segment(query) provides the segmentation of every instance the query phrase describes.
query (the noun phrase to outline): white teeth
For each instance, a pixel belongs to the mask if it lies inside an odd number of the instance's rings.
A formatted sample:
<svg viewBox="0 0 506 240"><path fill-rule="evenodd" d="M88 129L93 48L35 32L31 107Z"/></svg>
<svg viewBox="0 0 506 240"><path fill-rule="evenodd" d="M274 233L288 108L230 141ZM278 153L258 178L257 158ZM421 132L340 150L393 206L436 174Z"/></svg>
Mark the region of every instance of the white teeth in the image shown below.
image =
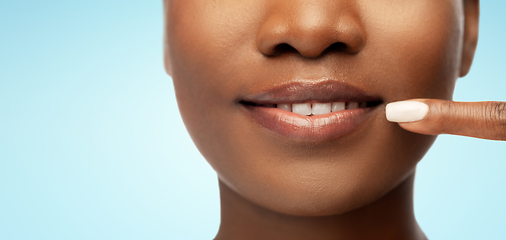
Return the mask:
<svg viewBox="0 0 506 240"><path fill-rule="evenodd" d="M332 105L332 110L331 108L332 112L333 112L345 110L345 102L333 102Z"/></svg>
<svg viewBox="0 0 506 240"><path fill-rule="evenodd" d="M359 103L357 102L349 102L347 108L348 109L354 109L359 108Z"/></svg>
<svg viewBox="0 0 506 240"><path fill-rule="evenodd" d="M367 108L367 102L333 102L331 103L309 103L287 104L277 104L275 107L279 109L307 116L327 114L331 112L343 111L348 109Z"/></svg>
<svg viewBox="0 0 506 240"><path fill-rule="evenodd" d="M277 104L277 108L280 109L291 112L292 110L292 104Z"/></svg>
<svg viewBox="0 0 506 240"><path fill-rule="evenodd" d="M312 111L311 103L302 103L298 104L292 104L292 112L295 113L302 115L311 115Z"/></svg>
<svg viewBox="0 0 506 240"><path fill-rule="evenodd" d="M312 106L312 114L315 115L327 114L331 112L331 103L313 103Z"/></svg>

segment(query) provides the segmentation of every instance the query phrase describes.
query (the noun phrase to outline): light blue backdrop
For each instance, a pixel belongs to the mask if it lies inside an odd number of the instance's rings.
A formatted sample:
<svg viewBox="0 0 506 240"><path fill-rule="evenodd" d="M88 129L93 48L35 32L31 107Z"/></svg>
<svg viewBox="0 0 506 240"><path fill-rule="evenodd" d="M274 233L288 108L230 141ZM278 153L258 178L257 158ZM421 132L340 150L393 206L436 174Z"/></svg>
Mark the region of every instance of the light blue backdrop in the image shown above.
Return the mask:
<svg viewBox="0 0 506 240"><path fill-rule="evenodd" d="M219 200L216 176L193 145L184 128L178 112L170 78L165 75L162 65L162 1L124 1L1 0L0 5L0 239L126 239L212 239L219 225ZM419 166L416 187L416 214L423 228L431 239L488 239L506 239L506 143L442 135ZM506 100L505 58L506 54L506 2L497 0L482 1L481 36L474 66L469 76L459 81L455 99L464 101L485 100Z"/></svg>

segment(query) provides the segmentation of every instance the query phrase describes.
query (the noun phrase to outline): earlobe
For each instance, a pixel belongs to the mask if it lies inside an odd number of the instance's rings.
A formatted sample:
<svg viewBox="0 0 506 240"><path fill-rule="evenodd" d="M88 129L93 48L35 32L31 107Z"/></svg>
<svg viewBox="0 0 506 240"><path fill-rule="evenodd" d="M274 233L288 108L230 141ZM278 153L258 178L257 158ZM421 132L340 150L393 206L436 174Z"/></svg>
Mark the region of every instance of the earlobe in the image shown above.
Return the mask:
<svg viewBox="0 0 506 240"><path fill-rule="evenodd" d="M474 56L477 45L479 28L479 0L464 0L464 18L465 16L464 25L464 34L461 64L460 77L467 75L470 69Z"/></svg>

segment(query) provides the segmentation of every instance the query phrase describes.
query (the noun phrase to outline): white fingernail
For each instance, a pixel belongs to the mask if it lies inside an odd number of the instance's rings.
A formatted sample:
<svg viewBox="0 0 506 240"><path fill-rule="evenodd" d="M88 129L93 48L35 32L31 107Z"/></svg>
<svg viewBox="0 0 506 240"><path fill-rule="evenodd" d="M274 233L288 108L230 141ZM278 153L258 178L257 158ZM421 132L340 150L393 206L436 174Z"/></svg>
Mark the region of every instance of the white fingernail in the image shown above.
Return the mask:
<svg viewBox="0 0 506 240"><path fill-rule="evenodd" d="M386 109L386 117L388 121L393 122L413 122L421 120L425 118L429 111L429 106L421 102L415 101L401 101L387 104Z"/></svg>

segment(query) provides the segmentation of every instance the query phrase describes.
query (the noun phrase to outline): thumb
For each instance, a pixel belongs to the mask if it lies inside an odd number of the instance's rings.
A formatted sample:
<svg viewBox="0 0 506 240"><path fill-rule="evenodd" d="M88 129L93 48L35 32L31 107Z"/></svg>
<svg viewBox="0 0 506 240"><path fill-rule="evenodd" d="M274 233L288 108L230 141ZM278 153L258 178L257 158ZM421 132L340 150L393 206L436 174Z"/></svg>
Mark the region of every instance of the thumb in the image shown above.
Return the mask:
<svg viewBox="0 0 506 240"><path fill-rule="evenodd" d="M506 140L506 102L457 102L434 99L414 99L405 101L390 103L386 106L386 115L388 120L392 122L398 122L400 126L406 130L417 133L430 135L447 134L460 135L487 139L496 140Z"/></svg>

